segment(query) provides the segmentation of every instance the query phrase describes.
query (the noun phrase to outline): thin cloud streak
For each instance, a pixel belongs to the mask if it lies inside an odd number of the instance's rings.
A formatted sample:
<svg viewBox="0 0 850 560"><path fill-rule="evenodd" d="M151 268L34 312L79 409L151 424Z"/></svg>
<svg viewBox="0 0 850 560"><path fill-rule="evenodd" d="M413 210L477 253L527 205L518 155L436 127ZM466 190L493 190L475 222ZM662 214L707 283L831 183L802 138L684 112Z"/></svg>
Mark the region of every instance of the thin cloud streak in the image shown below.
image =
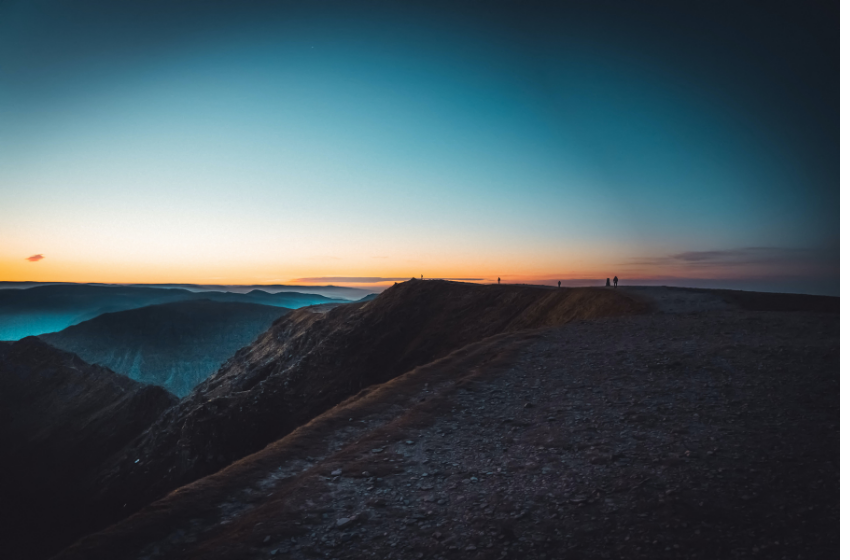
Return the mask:
<svg viewBox="0 0 850 560"><path fill-rule="evenodd" d="M323 283L328 282L353 283L372 284L387 282L397 282L409 280L416 277L313 277L309 278L300 278L291 280L291 282ZM472 282L484 280L482 278L438 278L443 280L462 281Z"/></svg>
<svg viewBox="0 0 850 560"><path fill-rule="evenodd" d="M632 265L668 266L672 265L694 267L709 266L713 267L722 266L734 266L764 264L788 264L810 259L810 253L801 249L772 247L751 247L737 249L702 251L689 251L667 256L631 259L627 264Z"/></svg>
<svg viewBox="0 0 850 560"><path fill-rule="evenodd" d="M382 277L350 277L335 276L331 277L313 277L301 278L290 280L290 282L295 283L305 282L308 283L324 283L328 282L353 283L372 284L384 282L399 281L409 280L411 278L405 277L394 278Z"/></svg>
<svg viewBox="0 0 850 560"><path fill-rule="evenodd" d="M31 262L37 262L45 258L42 254L37 254L24 259Z"/></svg>

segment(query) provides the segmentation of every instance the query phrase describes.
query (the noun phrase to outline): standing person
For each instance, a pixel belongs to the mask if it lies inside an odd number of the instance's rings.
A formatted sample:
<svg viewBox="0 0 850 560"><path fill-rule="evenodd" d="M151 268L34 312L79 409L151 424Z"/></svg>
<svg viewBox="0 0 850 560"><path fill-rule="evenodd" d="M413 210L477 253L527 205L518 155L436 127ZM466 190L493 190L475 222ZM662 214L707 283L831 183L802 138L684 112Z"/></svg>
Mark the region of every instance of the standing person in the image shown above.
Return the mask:
<svg viewBox="0 0 850 560"><path fill-rule="evenodd" d="M616 275L613 280L614 286L615 287L617 287L618 283L618 278Z"/></svg>
<svg viewBox="0 0 850 560"><path fill-rule="evenodd" d="M558 288L562 287L561 286L561 282L559 279L558 284Z"/></svg>
<svg viewBox="0 0 850 560"><path fill-rule="evenodd" d="M500 284L500 279L501 281L500 276L497 280L497 283Z"/></svg>
<svg viewBox="0 0 850 560"><path fill-rule="evenodd" d="M611 285L611 283L610 278L606 278L606 287L610 287Z"/></svg>

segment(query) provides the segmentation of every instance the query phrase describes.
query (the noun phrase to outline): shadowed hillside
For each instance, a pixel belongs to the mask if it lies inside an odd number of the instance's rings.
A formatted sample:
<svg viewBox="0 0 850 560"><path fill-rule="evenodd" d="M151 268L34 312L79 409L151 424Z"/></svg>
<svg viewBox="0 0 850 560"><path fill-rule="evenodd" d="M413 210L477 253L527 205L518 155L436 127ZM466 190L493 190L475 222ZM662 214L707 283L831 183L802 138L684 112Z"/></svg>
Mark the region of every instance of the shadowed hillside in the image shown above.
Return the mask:
<svg viewBox="0 0 850 560"><path fill-rule="evenodd" d="M0 344L0 445L4 458L0 462L1 544L6 558L36 558L58 550L57 545L65 544L93 521L79 505L87 500L87 480L111 454L125 446L142 432L167 408L178 402L175 397L160 387L144 385L102 367L87 364L76 355L53 348L35 337L28 337L19 342Z"/></svg>
<svg viewBox="0 0 850 560"><path fill-rule="evenodd" d="M575 320L639 312L644 306L621 292L594 288L558 290L525 286L485 286L438 281L410 281L390 288L371 302L342 305L320 314L303 308L280 319L252 345L243 349L174 408L167 411L146 435L112 464L97 495L98 508L110 511L110 516L121 517L123 511L136 509L174 488L211 473L277 439L365 387L387 381L419 365L425 364L471 343L501 333L562 324Z"/></svg>
<svg viewBox="0 0 850 560"><path fill-rule="evenodd" d="M155 305L126 311L104 314L56 333L39 336L53 346L75 353L90 363L100 364L140 382L158 385L181 397L186 395L239 349L253 341L258 335L268 329L274 320L287 313L288 309L257 304L198 300Z"/></svg>

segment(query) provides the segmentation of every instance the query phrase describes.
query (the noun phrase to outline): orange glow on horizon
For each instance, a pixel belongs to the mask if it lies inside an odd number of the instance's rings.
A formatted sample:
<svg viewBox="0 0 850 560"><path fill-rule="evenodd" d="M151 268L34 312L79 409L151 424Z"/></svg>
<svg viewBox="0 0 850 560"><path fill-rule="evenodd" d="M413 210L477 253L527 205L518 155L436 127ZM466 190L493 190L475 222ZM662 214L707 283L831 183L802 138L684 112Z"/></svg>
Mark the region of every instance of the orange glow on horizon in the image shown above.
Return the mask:
<svg viewBox="0 0 850 560"><path fill-rule="evenodd" d="M136 284L290 285L334 285L381 291L395 282L419 277L453 279L479 283L495 283L499 277L505 283L548 284L573 283L586 280L589 285L617 276L625 281L640 282L698 279L739 279L786 276L802 273L827 275L833 272L808 265L806 269L795 269L787 263L760 262L729 264L685 261L662 257L638 260L632 256L641 253L632 247L600 246L591 248L554 251L549 248L522 250L509 248L499 251L472 251L454 248L444 254L423 250L412 256L385 251L386 256L376 257L366 251L341 253L346 256L315 256L304 250L274 253L263 248L233 256L215 254L211 247L198 245L194 252L159 253L141 249L125 255L115 255L89 247L81 251L76 245L63 252L53 247L35 246L31 250L0 248L0 281L12 281ZM30 255L43 255L42 259L32 260Z"/></svg>

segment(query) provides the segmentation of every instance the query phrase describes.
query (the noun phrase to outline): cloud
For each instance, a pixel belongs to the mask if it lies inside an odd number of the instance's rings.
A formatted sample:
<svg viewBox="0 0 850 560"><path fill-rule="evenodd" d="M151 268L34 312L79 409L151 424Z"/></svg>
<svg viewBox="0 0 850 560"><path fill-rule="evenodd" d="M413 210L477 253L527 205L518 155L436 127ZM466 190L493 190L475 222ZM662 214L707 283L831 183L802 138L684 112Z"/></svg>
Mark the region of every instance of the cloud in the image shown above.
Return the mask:
<svg viewBox="0 0 850 560"><path fill-rule="evenodd" d="M376 277L338 277L319 277L299 278L290 281L293 282L306 282L311 283L332 282L361 283L370 284L375 283L397 281L405 281L410 279L410 277L398 278Z"/></svg>
<svg viewBox="0 0 850 560"><path fill-rule="evenodd" d="M702 251L689 251L666 256L634 259L629 264L658 266L669 265L680 265L692 267L709 266L735 266L759 264L786 264L806 259L806 252L801 249L774 247L750 247L737 249Z"/></svg>
<svg viewBox="0 0 850 560"><path fill-rule="evenodd" d="M353 283L372 284L386 282L399 282L409 280L414 277L401 277L397 278L379 277L313 277L309 278L299 278L290 281L294 283L300 282L313 283L337 282L342 283ZM479 281L483 278L440 278L444 280L463 281Z"/></svg>
<svg viewBox="0 0 850 560"><path fill-rule="evenodd" d="M42 254L37 254L31 256L25 259L31 262L37 262L45 258Z"/></svg>

